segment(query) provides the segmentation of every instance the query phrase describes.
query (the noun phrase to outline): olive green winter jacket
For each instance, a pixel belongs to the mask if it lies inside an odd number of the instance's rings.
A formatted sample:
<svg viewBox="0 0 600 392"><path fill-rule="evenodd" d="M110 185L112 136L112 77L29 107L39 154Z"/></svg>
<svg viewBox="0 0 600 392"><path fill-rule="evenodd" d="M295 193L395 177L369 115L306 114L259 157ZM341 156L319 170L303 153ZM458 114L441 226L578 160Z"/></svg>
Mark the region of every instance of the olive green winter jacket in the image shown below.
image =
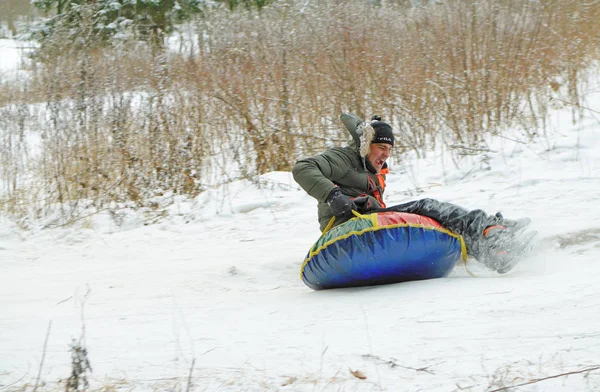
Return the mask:
<svg viewBox="0 0 600 392"><path fill-rule="evenodd" d="M321 231L323 231L333 216L326 201L331 191L337 186L346 195L353 198L363 195L371 196L370 200L375 207L383 207L377 200L376 195L381 199L385 186L384 177L376 174L376 170L367 159L359 155L360 148L353 142L349 147L337 148L332 148L316 156L305 158L297 161L292 170L293 178L307 193L318 201L318 219ZM344 222L336 221L334 225Z"/></svg>

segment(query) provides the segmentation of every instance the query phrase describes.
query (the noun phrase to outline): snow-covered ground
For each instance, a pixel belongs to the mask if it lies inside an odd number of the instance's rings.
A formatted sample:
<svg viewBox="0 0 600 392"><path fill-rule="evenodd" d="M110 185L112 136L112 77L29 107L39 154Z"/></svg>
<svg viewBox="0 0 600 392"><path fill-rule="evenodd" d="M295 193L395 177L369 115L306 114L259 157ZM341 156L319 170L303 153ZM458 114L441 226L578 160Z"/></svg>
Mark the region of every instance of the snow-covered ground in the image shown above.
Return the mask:
<svg viewBox="0 0 600 392"><path fill-rule="evenodd" d="M289 173L273 173L263 177L261 186L239 183L200 195L194 202L174 205L170 217L157 225L143 226L134 214L121 216L121 227L109 216L90 217L75 227L41 231L20 231L4 221L0 236L0 390L13 390L29 383L30 391L40 373L41 390L63 389L55 383L71 375L70 343L82 337L93 372L90 379L93 388L108 385L125 390L294 391L449 391L453 390L488 391L523 384L518 391L600 391L600 122L591 117L575 128L564 114L556 114L547 135L529 146L500 138L491 157L491 170L481 170L476 157L457 170L432 154L427 160L408 160L389 177L387 196L389 205L420 197L431 197L493 212L500 210L508 217L531 216L540 238L537 250L507 275L495 275L471 261L469 268L478 277L470 277L461 264L448 278L373 287L314 292L304 285L298 275L304 256L318 236L315 202L297 187ZM415 188L426 188L423 194L414 195Z"/></svg>
<svg viewBox="0 0 600 392"><path fill-rule="evenodd" d="M91 368L91 389L115 390L280 391L499 391L600 391L600 113L600 100L583 122L572 126L568 113L558 112L550 119L547 133L532 144L514 142L515 135L494 141L489 171L478 156L460 161L460 169L453 166L448 153L418 160L408 157L391 168L386 195L388 206L426 196L494 213L499 210L507 217L531 216L540 236L536 250L507 275L496 275L470 260L471 277L460 264L448 278L373 287L314 292L303 284L298 274L305 254L319 235L315 201L298 188L288 173L270 173L257 184L241 182L203 193L192 202L176 203L162 223L146 226L135 212L87 217L72 227L39 231L33 222L26 231L0 217L0 391L25 390L62 390L72 368L69 347L74 340L87 348Z"/></svg>

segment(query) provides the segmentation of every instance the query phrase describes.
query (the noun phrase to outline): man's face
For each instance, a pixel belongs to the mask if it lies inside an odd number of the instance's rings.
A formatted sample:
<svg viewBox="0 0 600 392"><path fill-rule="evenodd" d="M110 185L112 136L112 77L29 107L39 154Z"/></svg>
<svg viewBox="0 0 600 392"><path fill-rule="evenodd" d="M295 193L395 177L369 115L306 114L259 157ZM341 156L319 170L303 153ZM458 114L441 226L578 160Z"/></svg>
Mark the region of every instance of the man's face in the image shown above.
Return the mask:
<svg viewBox="0 0 600 392"><path fill-rule="evenodd" d="M382 143L372 143L370 146L370 151L367 158L375 168L379 174L384 164L390 155L392 147L390 144Z"/></svg>

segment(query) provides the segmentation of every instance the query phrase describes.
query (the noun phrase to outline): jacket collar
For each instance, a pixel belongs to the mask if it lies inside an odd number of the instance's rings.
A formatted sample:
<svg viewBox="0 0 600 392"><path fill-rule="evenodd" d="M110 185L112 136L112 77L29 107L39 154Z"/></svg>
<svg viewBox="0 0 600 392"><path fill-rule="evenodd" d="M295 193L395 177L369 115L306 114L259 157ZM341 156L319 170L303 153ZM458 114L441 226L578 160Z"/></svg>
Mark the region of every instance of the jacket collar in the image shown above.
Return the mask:
<svg viewBox="0 0 600 392"><path fill-rule="evenodd" d="M366 156L361 158L363 159L365 164L365 168L374 174L377 174L377 171L368 158Z"/></svg>

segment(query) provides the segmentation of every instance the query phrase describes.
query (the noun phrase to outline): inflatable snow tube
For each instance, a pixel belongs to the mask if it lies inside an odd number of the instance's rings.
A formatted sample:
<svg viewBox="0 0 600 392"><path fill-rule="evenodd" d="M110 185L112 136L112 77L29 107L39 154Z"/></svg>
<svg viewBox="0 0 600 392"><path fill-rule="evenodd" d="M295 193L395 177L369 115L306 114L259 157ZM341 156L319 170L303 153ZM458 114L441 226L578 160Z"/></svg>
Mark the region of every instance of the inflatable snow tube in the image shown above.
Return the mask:
<svg viewBox="0 0 600 392"><path fill-rule="evenodd" d="M364 215L360 215L344 223L325 231L309 252L301 267L301 277L305 284L314 290L388 284L406 281L438 278L447 276L461 258L466 261L466 248L462 237L445 229L435 220L415 214L395 212L383 212Z"/></svg>

